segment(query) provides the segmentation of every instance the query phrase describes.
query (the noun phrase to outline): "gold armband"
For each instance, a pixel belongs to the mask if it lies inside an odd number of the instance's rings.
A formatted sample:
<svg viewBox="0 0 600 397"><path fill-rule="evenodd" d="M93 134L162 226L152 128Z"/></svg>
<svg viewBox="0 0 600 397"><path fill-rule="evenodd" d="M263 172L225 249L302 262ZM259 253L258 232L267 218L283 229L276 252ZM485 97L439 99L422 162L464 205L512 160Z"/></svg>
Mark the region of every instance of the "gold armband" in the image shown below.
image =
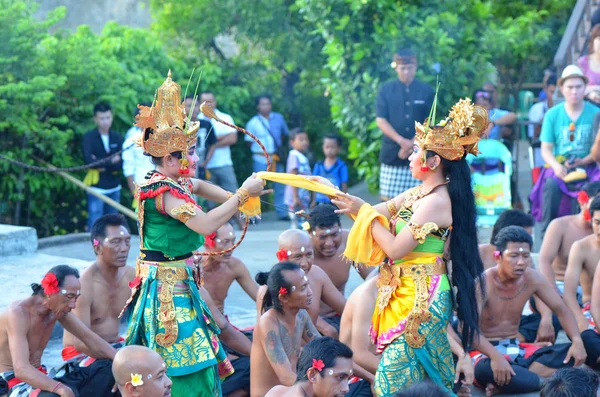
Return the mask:
<svg viewBox="0 0 600 397"><path fill-rule="evenodd" d="M241 187L237 190L236 194L238 195L238 207L241 207L248 201L249 197L249 193L247 189L242 187Z"/></svg>
<svg viewBox="0 0 600 397"><path fill-rule="evenodd" d="M395 204L394 199L391 199L386 202L386 206L390 214L390 218L394 217L397 214L398 210Z"/></svg>
<svg viewBox="0 0 600 397"><path fill-rule="evenodd" d="M226 200L228 200L234 196L234 193L228 192L227 191L227 195Z"/></svg>
<svg viewBox="0 0 600 397"><path fill-rule="evenodd" d="M418 241L421 245L424 243L427 236L431 233L439 230L439 227L435 223L431 222L426 223L422 226L417 224L411 221L406 225L413 236L414 240Z"/></svg>
<svg viewBox="0 0 600 397"><path fill-rule="evenodd" d="M196 207L193 203L187 202L177 207L172 209L171 213L174 217L180 221L185 224L188 220L196 215Z"/></svg>

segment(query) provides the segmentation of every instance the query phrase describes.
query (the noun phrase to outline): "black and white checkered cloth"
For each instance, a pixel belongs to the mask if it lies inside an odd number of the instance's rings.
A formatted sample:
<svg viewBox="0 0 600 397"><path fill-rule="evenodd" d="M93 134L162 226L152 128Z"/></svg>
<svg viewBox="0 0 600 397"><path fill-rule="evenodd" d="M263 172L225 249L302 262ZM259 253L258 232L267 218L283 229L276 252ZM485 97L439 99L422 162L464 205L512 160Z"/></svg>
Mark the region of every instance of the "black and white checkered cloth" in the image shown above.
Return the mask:
<svg viewBox="0 0 600 397"><path fill-rule="evenodd" d="M411 169L407 166L392 166L384 164L381 164L380 173L380 196L390 198L395 197L403 192L420 184L420 181L412 177Z"/></svg>
<svg viewBox="0 0 600 397"><path fill-rule="evenodd" d="M34 389L33 387L23 382L19 383L15 385L10 389L8 389L7 383L15 378L14 371L11 370L0 373L0 379L2 380L2 384L0 386L0 395L7 393L6 396L9 397L28 397Z"/></svg>

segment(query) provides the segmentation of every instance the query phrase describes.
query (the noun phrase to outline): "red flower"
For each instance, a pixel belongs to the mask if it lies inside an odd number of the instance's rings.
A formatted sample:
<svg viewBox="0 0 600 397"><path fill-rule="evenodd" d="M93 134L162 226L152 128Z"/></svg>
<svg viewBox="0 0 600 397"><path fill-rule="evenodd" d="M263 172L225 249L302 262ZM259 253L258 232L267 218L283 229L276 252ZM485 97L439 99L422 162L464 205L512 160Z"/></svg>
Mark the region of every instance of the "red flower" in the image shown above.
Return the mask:
<svg viewBox="0 0 600 397"><path fill-rule="evenodd" d="M589 221L591 221L592 217L590 212L589 209L585 209L583 214L584 218L584 220Z"/></svg>
<svg viewBox="0 0 600 397"><path fill-rule="evenodd" d="M287 250L281 249L276 253L277 258L280 262L285 261L289 259L289 256Z"/></svg>
<svg viewBox="0 0 600 397"><path fill-rule="evenodd" d="M41 283L42 286L44 291L44 294L48 296L50 295L57 294L60 290L58 281L56 277L53 273L47 273L43 279Z"/></svg>
<svg viewBox="0 0 600 397"><path fill-rule="evenodd" d="M187 175L191 172L190 171L188 168L180 168L179 171L180 174L183 175Z"/></svg>
<svg viewBox="0 0 600 397"><path fill-rule="evenodd" d="M583 190L578 192L578 196L577 200L580 205L582 205L588 203L589 199L589 195L584 191Z"/></svg>
<svg viewBox="0 0 600 397"><path fill-rule="evenodd" d="M279 291L279 295L286 295L288 294L288 290L284 287L280 287Z"/></svg>
<svg viewBox="0 0 600 397"><path fill-rule="evenodd" d="M421 166L420 169L422 172L428 172L429 170L430 169L426 166Z"/></svg>
<svg viewBox="0 0 600 397"><path fill-rule="evenodd" d="M313 366L311 366L320 372L321 372L325 366L325 365L322 360L319 360L313 359Z"/></svg>
<svg viewBox="0 0 600 397"><path fill-rule="evenodd" d="M137 276L128 284L130 289L134 289L139 287L140 286L142 282L142 278L138 276Z"/></svg>
<svg viewBox="0 0 600 397"><path fill-rule="evenodd" d="M205 236L205 246L209 248L214 248L216 244L215 240L216 236L216 232L213 232L213 233L207 236Z"/></svg>

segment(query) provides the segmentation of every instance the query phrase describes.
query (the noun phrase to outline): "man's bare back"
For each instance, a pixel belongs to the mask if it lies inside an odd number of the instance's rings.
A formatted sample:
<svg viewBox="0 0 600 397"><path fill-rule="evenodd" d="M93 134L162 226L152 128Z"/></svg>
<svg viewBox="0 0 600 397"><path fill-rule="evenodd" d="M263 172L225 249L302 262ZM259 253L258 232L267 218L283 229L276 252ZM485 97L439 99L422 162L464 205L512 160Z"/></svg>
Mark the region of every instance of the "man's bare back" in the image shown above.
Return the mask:
<svg viewBox="0 0 600 397"><path fill-rule="evenodd" d="M352 293L347 302L341 319L339 340L350 347L354 353L353 359L355 363L366 369L374 375L379 364L380 356L376 354L376 350L375 345L371 343L369 332L372 317L376 303L378 290L377 284L378 278L374 277L366 281L355 289Z"/></svg>
<svg viewBox="0 0 600 397"><path fill-rule="evenodd" d="M120 320L118 317L130 296L131 292L129 284L135 277L135 269L128 266L120 268L115 281L109 282L102 274L97 264L95 263L82 273L81 279L82 293L73 312L84 324L108 343L118 342L121 337L119 333ZM65 346L74 346L79 350L85 346L65 330L63 341Z"/></svg>
<svg viewBox="0 0 600 397"><path fill-rule="evenodd" d="M584 222L581 214L560 217L551 222L546 232L539 255L540 265L540 269L548 279L547 272L544 271L545 262L550 262L552 271L554 272L554 277L556 281L564 281L564 278L568 262L568 258L571 247L575 241L582 239L592 233L592 229L589 222Z"/></svg>
<svg viewBox="0 0 600 397"><path fill-rule="evenodd" d="M536 271L532 269L526 269L520 279L514 282L508 283L503 283L498 276L498 267L487 269L484 273L486 285L486 294L480 319L480 327L481 331L486 337L490 341L512 338L517 338L521 314L525 305L529 299L540 286L545 284L542 276Z"/></svg>
<svg viewBox="0 0 600 397"><path fill-rule="evenodd" d="M308 341L317 336L318 332L314 328L306 311L302 310L297 312L294 330L290 329L280 320L276 310L270 308L261 318L255 327L251 353L251 397L261 397L274 387L283 383L289 387L295 383L295 370L301 350L302 340ZM280 379L273 365L282 365L289 366L294 372L294 376L284 380Z"/></svg>

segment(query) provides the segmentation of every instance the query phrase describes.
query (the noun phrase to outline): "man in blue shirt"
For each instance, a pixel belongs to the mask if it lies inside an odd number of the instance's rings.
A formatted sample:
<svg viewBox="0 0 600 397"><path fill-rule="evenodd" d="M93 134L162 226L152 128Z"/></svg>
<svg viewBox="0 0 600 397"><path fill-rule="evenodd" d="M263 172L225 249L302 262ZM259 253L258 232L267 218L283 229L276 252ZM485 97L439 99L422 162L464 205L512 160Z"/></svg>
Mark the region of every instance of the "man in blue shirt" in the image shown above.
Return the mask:
<svg viewBox="0 0 600 397"><path fill-rule="evenodd" d="M271 171L281 172L285 172L285 162L286 158L281 158L282 154L289 152L289 141L288 143L289 130L284 118L280 113L272 112L272 105L270 96L263 94L256 98L258 114L251 118L247 124L246 129L257 137L262 142L269 153L275 164L275 169ZM245 136L245 140L249 143L252 154L254 172L266 171L267 163L262 150L258 144L252 140L249 136ZM274 182L273 186L274 190L276 210L278 218L282 220L289 221L289 219L284 202L285 186Z"/></svg>

